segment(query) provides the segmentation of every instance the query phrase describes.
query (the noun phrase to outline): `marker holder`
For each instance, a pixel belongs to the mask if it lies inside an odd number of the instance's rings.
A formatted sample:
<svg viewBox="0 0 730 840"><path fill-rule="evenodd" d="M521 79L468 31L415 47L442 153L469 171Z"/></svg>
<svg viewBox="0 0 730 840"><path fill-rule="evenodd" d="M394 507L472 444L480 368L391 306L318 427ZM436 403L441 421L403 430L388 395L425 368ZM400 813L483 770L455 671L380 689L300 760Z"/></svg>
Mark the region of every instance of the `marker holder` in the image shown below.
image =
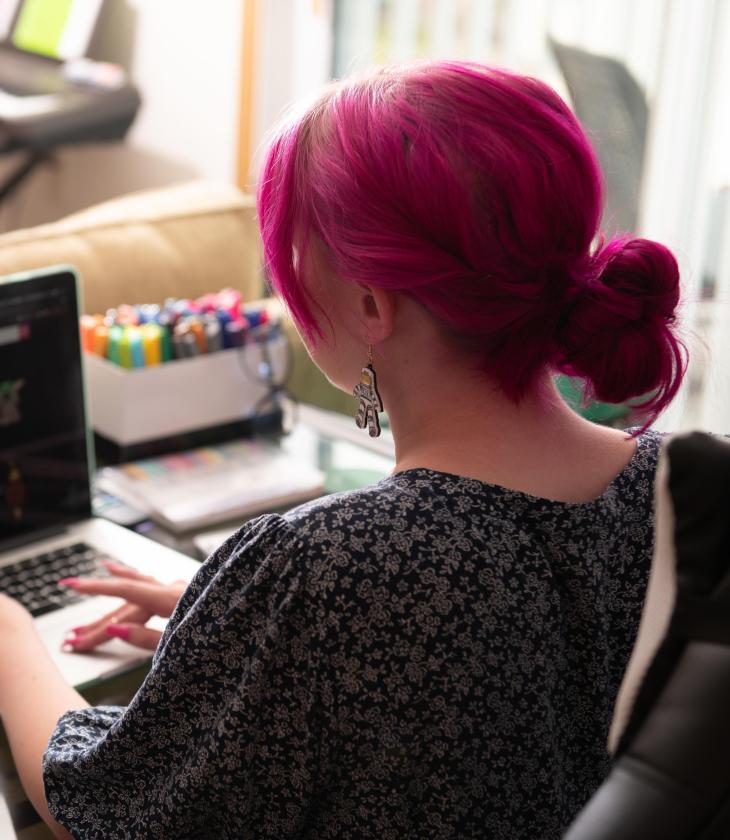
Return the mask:
<svg viewBox="0 0 730 840"><path fill-rule="evenodd" d="M213 353L171 361L164 364L137 368L123 368L93 353L84 353L87 393L91 422L94 431L124 452L151 452L156 450L150 442L171 440L176 437L219 427L228 427L254 417L258 406L270 392L269 386L255 374L261 349L254 343ZM275 379L280 382L286 371L288 350L286 338L281 334L267 343Z"/></svg>

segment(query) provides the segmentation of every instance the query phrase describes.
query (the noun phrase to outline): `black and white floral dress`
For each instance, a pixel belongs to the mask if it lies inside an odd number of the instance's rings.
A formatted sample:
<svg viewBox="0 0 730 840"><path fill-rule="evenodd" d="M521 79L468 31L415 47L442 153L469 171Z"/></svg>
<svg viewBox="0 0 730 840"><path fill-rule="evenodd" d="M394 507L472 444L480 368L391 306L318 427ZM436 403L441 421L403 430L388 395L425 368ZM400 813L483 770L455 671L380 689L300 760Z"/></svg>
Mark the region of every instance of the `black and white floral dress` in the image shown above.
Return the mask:
<svg viewBox="0 0 730 840"><path fill-rule="evenodd" d="M326 497L282 515L264 515L246 524L205 563L181 599L155 655L151 672L128 707L97 707L66 713L57 724L43 761L50 813L77 838L272 838L324 838L556 840L608 771L606 740L614 702L638 626L652 554L653 486L660 436L652 431L640 435L634 459L595 502L576 504L553 502L445 473L418 468L389 477L369 489Z"/></svg>

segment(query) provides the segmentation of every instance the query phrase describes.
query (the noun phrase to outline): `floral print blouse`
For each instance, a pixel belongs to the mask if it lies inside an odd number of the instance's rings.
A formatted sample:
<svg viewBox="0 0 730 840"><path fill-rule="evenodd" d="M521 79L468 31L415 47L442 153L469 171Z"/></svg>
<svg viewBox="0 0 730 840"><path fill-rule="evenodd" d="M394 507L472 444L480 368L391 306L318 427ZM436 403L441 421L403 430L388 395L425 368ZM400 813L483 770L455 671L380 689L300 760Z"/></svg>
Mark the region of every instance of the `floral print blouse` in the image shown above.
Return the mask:
<svg viewBox="0 0 730 840"><path fill-rule="evenodd" d="M639 436L636 455L599 498L589 503L555 502L446 473L421 468L392 475L368 489L329 496L280 515L264 515L246 524L204 563L180 601L155 654L149 675L128 707L95 707L63 714L44 755L45 786L51 814L77 838L212 838L260 839L317 838L557 840L610 768L606 742L613 706L638 627L652 555L653 483L661 435L650 431Z"/></svg>

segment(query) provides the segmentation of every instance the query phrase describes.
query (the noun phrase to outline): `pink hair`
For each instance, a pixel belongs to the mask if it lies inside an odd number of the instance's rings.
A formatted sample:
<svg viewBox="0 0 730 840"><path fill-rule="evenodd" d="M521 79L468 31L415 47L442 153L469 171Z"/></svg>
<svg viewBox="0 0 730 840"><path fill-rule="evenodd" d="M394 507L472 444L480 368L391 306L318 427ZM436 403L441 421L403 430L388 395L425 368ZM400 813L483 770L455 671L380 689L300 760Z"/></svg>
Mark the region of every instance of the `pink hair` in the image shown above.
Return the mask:
<svg viewBox="0 0 730 840"><path fill-rule="evenodd" d="M323 336L302 274L303 256L314 239L322 243L331 267L343 282L357 282L412 295L440 320L450 335L477 351L482 367L491 373L510 397L518 401L546 368L585 378L588 393L600 400L617 403L649 393L642 405L656 416L678 391L686 366L686 349L672 329L679 297L679 274L676 260L664 246L644 239L619 238L592 250L602 210L601 176L593 149L570 109L552 89L535 79L476 64L447 61L380 71L367 78L336 83L301 118L289 120L273 137L258 188L258 206L267 275L311 341Z"/></svg>

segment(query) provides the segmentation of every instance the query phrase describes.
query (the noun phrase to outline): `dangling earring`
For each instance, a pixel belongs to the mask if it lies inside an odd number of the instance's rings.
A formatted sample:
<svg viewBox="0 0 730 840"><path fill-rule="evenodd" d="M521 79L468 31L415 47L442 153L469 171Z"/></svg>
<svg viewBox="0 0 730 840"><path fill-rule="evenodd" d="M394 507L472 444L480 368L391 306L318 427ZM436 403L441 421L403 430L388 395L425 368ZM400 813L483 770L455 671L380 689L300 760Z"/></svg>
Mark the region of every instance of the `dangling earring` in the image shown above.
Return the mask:
<svg viewBox="0 0 730 840"><path fill-rule="evenodd" d="M363 429L367 424L370 437L379 437L381 430L378 413L383 410L383 404L377 388L376 376L373 364L372 346L368 344L368 365L362 368L360 381L353 391L353 396L359 400L358 410L355 418L357 427Z"/></svg>

